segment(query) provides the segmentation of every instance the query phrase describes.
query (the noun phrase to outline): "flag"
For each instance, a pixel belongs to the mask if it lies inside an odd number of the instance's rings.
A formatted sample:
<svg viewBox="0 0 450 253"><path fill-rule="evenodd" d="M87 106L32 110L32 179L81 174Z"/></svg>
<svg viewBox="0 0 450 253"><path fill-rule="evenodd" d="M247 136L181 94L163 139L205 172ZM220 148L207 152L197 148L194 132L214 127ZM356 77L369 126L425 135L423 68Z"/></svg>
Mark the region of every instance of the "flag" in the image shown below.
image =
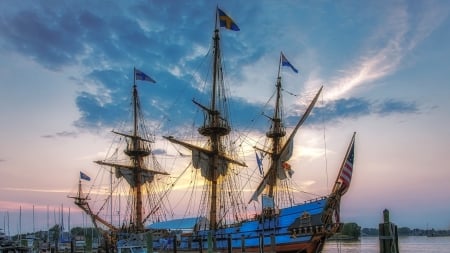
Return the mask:
<svg viewBox="0 0 450 253"><path fill-rule="evenodd" d="M298 71L287 59L282 52L281 55L282 66L286 66L291 68L295 73L298 73Z"/></svg>
<svg viewBox="0 0 450 253"><path fill-rule="evenodd" d="M282 165L284 169L285 169L288 174L291 179L293 177L291 176L295 173L294 172L292 169L290 164L286 162L282 162Z"/></svg>
<svg viewBox="0 0 450 253"><path fill-rule="evenodd" d="M263 175L263 169L262 165L263 166L261 158L260 158L256 152L255 152L257 164L261 175Z"/></svg>
<svg viewBox="0 0 450 253"><path fill-rule="evenodd" d="M236 23L224 12L221 9L217 8L219 18L220 26L220 27L224 27L227 29L235 31L239 31L240 30Z"/></svg>
<svg viewBox="0 0 450 253"><path fill-rule="evenodd" d="M90 181L90 177L84 173L80 171L80 179L87 180L85 181Z"/></svg>
<svg viewBox="0 0 450 253"><path fill-rule="evenodd" d="M137 69L134 69L135 75L135 80L139 80L148 81L154 83L156 83L156 81L149 76L143 72Z"/></svg>
<svg viewBox="0 0 450 253"><path fill-rule="evenodd" d="M345 163L341 171L341 173L339 177L340 178L341 184L340 190L343 195L348 189L349 188L353 170L354 156L354 142L353 142L349 152L345 161Z"/></svg>

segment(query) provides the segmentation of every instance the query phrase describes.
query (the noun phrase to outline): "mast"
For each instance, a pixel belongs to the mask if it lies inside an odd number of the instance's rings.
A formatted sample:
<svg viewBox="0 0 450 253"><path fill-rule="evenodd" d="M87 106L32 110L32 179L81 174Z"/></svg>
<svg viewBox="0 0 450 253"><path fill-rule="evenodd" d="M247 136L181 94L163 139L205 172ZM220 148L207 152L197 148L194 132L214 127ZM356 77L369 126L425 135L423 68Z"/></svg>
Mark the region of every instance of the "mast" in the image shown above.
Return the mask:
<svg viewBox="0 0 450 253"><path fill-rule="evenodd" d="M280 155L281 143L282 139L286 134L284 126L282 124L282 117L283 115L281 103L282 103L281 88L282 83L281 80L281 54L280 56L277 81L276 86L276 98L273 118L271 118L272 122L270 129L265 135L272 140L272 144L271 157L272 164L276 163L280 159ZM276 186L277 178L276 176L277 170L273 169L269 171L268 178L268 186L269 184L268 196L273 199L274 196L274 189Z"/></svg>
<svg viewBox="0 0 450 253"><path fill-rule="evenodd" d="M219 30L216 23L213 41L213 51L214 55L213 64L213 73L210 109L207 110L208 116L203 127L199 128L199 133L204 136L209 137L211 153L210 157L208 174L211 175L210 179L211 185L210 214L209 212L210 224L210 229L214 231L217 229L217 198L218 190L217 186L218 177L217 172L218 156L221 151L223 151L218 148L222 146L222 136L228 135L230 131L230 128L226 119L222 118L220 111L216 110L217 107L216 102L217 90L220 68L219 70L220 56Z"/></svg>
<svg viewBox="0 0 450 253"><path fill-rule="evenodd" d="M153 138L147 139L147 130L144 123L136 82L136 80L148 81L152 83L156 82L150 77L134 67L133 72L132 101L132 120L130 125L131 131L127 133L112 131L115 134L122 136L126 143L125 149L123 151L127 158L125 163L123 158L120 162L108 159L97 161L94 163L110 167L110 193L109 197L110 205L110 218L108 222L106 216L100 217L99 212L94 213L91 208L88 202L88 195L83 196L80 182L77 196L73 197L77 205L90 216L94 224L98 222L104 225L114 232L119 231L120 221L118 226L113 225L113 205L112 200L113 196L113 172L117 178L124 178L123 182L128 184L130 191L130 207L128 232L143 232L145 221L151 213L147 214L147 218L143 218L145 213L143 202L145 196L144 191L148 189L150 183L153 183L155 175L170 175L159 168L159 165L153 156L150 164L147 157L152 154L150 142L153 143ZM146 167L153 166L152 170Z"/></svg>
<svg viewBox="0 0 450 253"><path fill-rule="evenodd" d="M196 101L192 101L204 111L205 119L203 125L198 129L198 133L208 138L208 147L201 147L182 141L178 140L171 136L165 136L166 139L172 142L183 146L191 150L193 154L193 166L198 169L201 169L202 177L210 184L209 195L209 228L213 231L217 230L219 221L219 199L221 187L220 184L221 176L225 176L227 172L229 164L231 163L246 167L245 163L235 160L227 154L225 149L226 145L225 140L226 136L230 134L231 128L228 122L224 103L226 102L225 95L222 91L223 85L223 79L221 63L219 27L219 10L217 7L213 40L213 45L212 88L209 107L202 105ZM207 161L203 163L199 157L204 157ZM227 21L231 22L230 18L226 16Z"/></svg>
<svg viewBox="0 0 450 253"><path fill-rule="evenodd" d="M268 198L274 203L274 198L276 193L277 181L279 179L283 180L287 177L286 172L284 167L292 155L293 149L293 140L299 128L306 120L318 99L323 87L320 88L302 116L297 123L293 130L287 138L285 138L286 133L283 123L283 114L281 90L282 90L281 75L281 67L283 64L283 55L281 52L280 57L276 87L276 99L274 109L274 116L270 118L271 122L270 130L265 135L271 140L271 150L266 150L262 149L260 150L269 154L270 154L270 164L269 169L252 196L249 202L253 201L257 201L259 195L265 190ZM269 209L273 209L273 207L268 207ZM291 68L294 68L288 63Z"/></svg>

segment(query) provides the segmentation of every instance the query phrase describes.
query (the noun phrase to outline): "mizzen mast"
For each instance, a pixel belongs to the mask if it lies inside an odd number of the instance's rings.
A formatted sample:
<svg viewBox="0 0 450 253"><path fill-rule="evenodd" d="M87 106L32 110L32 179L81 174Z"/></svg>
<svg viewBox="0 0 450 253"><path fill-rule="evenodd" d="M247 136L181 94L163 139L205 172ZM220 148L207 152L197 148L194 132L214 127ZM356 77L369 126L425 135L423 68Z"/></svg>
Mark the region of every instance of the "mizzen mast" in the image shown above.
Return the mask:
<svg viewBox="0 0 450 253"><path fill-rule="evenodd" d="M282 140L286 133L285 128L282 123L283 117L282 97L281 93L281 89L282 85L280 71L281 73L281 66L282 60L280 54L280 57L276 87L276 98L273 118L271 118L272 124L271 122L270 130L265 134L271 140L272 144L271 156L272 166L280 159L282 144ZM277 174L277 169L270 169L268 176L268 187L269 185L268 195L272 200L274 196L274 188L276 187L277 177L276 172Z"/></svg>
<svg viewBox="0 0 450 253"><path fill-rule="evenodd" d="M258 200L259 195L265 191L266 203L263 202L263 208L270 216L275 207L275 200L278 180L283 180L292 175L292 172L290 166L287 162L291 157L293 153L293 144L294 138L299 128L306 120L318 99L323 87L321 87L308 107L302 117L298 120L296 125L287 138L285 138L286 132L283 123L282 98L281 93L282 89L281 76L281 66L289 66L294 72L299 73L287 60L281 52L280 57L276 87L276 98L274 110L274 116L270 118L271 122L270 130L265 134L271 141L271 149L267 150L261 149L261 151L270 154L270 165L268 171L252 196L249 202Z"/></svg>

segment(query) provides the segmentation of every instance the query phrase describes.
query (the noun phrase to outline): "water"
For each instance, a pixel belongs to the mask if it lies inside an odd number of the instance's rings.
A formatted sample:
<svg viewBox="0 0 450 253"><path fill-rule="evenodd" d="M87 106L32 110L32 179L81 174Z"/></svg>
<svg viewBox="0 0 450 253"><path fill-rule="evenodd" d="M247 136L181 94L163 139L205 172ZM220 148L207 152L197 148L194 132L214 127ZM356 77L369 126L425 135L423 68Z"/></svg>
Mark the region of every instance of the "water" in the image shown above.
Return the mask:
<svg viewBox="0 0 450 253"><path fill-rule="evenodd" d="M450 237L437 237L415 236L408 236L404 237L399 237L399 253L416 253L420 252L431 253L450 253ZM379 241L378 237L362 237L360 241L343 241L339 242L333 241L328 241L324 248L323 253L379 253Z"/></svg>

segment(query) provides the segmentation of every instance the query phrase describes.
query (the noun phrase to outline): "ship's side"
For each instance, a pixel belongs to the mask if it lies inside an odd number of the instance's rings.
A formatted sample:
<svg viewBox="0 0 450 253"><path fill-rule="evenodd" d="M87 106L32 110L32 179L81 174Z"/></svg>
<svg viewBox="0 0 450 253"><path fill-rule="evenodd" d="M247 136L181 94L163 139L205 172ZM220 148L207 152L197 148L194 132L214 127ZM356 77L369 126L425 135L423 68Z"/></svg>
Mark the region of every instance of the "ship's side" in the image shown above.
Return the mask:
<svg viewBox="0 0 450 253"><path fill-rule="evenodd" d="M281 209L274 214L269 216L262 214L256 216L252 219L213 230L201 230L189 232L185 232L173 233L165 237L165 240L154 238L153 246L155 250L168 249L176 247L178 251L189 252L199 252L211 248L211 245L215 245L214 251L241 252L316 252L322 248L325 240L340 228L340 223L327 222L326 213L331 212L329 203L330 197L323 197L308 201L304 203Z"/></svg>

